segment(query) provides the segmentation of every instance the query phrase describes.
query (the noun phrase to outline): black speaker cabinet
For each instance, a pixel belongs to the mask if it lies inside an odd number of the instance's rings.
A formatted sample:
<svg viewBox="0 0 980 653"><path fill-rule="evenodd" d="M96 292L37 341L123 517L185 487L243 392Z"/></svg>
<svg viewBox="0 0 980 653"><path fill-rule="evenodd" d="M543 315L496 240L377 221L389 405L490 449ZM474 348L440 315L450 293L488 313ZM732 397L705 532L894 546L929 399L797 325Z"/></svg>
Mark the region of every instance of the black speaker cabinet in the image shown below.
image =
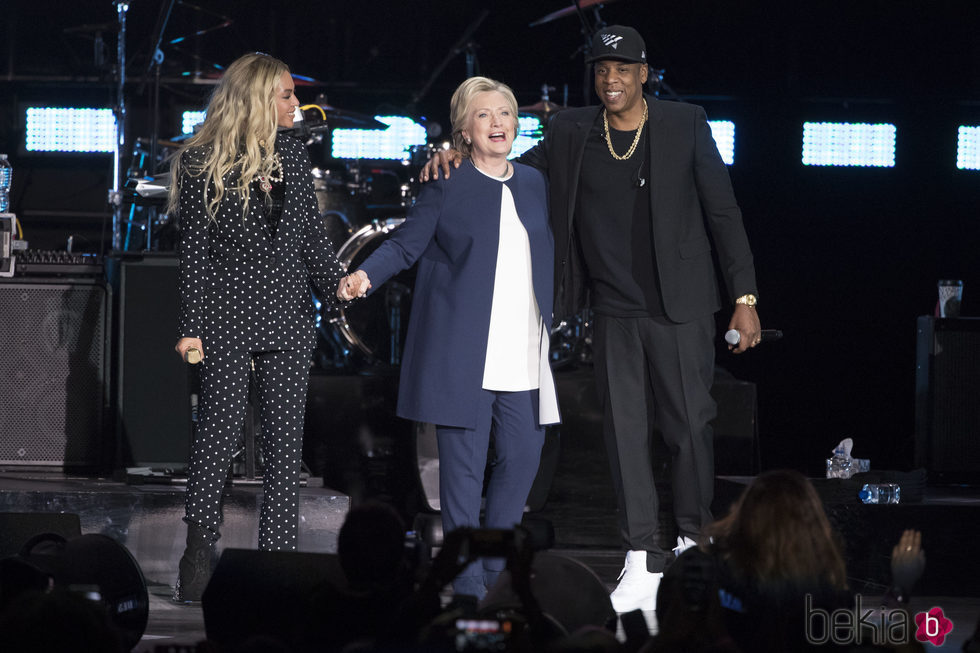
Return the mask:
<svg viewBox="0 0 980 653"><path fill-rule="evenodd" d="M717 403L717 415L713 421L715 473L719 475L753 475L758 473L761 467L759 445L757 395L757 388L755 383L737 379L726 370L716 366L714 382L710 393Z"/></svg>
<svg viewBox="0 0 980 653"><path fill-rule="evenodd" d="M275 638L298 649L310 627L310 619L322 619L323 615L312 615L310 609L314 592L325 584L339 585L344 582L337 557L331 554L233 549L224 550L202 597L202 607L207 637L223 649L233 650L252 638L265 636Z"/></svg>
<svg viewBox="0 0 980 653"><path fill-rule="evenodd" d="M49 279L13 278L11 282L0 283L0 371L0 465L57 466L76 468L94 468L103 466L105 455L103 426L108 405L108 294L105 284L90 278L53 283Z"/></svg>
<svg viewBox="0 0 980 653"><path fill-rule="evenodd" d="M915 464L927 469L931 479L953 482L980 483L980 318L936 318L921 315L917 320L915 434Z"/></svg>
<svg viewBox="0 0 980 653"><path fill-rule="evenodd" d="M67 539L73 538L81 535L80 515L73 513L60 513L56 512L32 513L0 512L0 559L16 555L20 552L23 546L33 537L45 533L53 533Z"/></svg>
<svg viewBox="0 0 980 653"><path fill-rule="evenodd" d="M117 442L117 465L123 467L147 467L163 469L181 469L187 466L192 435L191 371L175 352L178 301L177 290L177 259L172 256L147 256L139 259L118 261L118 325L115 403Z"/></svg>

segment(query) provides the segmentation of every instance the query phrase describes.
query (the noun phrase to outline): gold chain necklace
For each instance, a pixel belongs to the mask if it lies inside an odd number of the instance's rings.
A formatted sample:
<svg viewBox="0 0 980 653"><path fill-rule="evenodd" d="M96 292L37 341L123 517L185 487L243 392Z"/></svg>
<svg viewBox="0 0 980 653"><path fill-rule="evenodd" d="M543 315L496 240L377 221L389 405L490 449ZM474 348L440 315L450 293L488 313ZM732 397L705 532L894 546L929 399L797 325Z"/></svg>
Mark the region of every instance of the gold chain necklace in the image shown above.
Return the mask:
<svg viewBox="0 0 980 653"><path fill-rule="evenodd" d="M630 158L636 149L639 142L643 127L648 117L648 108L645 98L643 115L636 130L636 134L632 143L625 155L621 156L614 151L610 136L610 131L607 116L607 112L605 108L603 110L604 134L608 149L613 158L617 160L626 160Z"/></svg>

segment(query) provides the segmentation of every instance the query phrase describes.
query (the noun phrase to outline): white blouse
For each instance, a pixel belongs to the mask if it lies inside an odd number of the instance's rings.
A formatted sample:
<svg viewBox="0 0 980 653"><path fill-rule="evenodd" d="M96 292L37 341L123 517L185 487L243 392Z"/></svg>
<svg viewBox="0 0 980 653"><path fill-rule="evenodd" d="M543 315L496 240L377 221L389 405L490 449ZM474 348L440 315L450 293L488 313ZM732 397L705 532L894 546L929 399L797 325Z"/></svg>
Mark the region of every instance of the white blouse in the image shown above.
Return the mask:
<svg viewBox="0 0 980 653"><path fill-rule="evenodd" d="M498 249L486 360L483 382L483 389L498 391L525 391L539 388L539 369L541 317L533 290L530 245L526 231L519 218L511 191L505 184L501 184L502 192Z"/></svg>

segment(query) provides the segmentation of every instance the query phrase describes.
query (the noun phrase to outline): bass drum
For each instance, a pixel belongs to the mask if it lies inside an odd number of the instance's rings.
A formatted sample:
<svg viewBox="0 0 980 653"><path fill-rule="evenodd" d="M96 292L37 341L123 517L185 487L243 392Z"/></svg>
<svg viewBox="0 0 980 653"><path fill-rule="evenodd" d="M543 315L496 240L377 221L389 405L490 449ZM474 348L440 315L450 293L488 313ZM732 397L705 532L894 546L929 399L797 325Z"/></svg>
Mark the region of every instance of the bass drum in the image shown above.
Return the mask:
<svg viewBox="0 0 980 653"><path fill-rule="evenodd" d="M415 280L415 266L395 276L367 297L359 299L341 308L338 316L332 320L344 340L364 354L370 362L398 366L401 361L402 349L405 341ZM359 230L338 250L337 257L352 272L388 238L392 231L405 221L403 217L375 221Z"/></svg>

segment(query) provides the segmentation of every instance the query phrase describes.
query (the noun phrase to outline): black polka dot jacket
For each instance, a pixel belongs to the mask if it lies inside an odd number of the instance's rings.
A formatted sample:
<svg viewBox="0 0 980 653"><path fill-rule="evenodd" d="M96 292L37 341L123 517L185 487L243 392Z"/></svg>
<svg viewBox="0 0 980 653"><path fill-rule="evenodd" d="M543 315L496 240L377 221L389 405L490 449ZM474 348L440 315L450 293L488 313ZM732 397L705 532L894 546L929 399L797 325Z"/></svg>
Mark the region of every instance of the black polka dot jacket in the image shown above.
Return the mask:
<svg viewBox="0 0 980 653"><path fill-rule="evenodd" d="M183 152L179 191L179 306L178 337L201 337L205 351L312 349L315 345L314 310L310 285L311 280L323 301L336 302L335 291L345 271L334 255L318 212L314 191L310 159L303 144L291 137L280 133L274 146L281 159L285 198L280 222L273 236L267 225L262 212L263 195L254 185L247 212L243 216L242 203L236 192L226 192L214 221L207 216L205 200L205 175L194 176L186 173L186 164L201 160L207 146ZM236 170L225 177L225 189L236 182Z"/></svg>

